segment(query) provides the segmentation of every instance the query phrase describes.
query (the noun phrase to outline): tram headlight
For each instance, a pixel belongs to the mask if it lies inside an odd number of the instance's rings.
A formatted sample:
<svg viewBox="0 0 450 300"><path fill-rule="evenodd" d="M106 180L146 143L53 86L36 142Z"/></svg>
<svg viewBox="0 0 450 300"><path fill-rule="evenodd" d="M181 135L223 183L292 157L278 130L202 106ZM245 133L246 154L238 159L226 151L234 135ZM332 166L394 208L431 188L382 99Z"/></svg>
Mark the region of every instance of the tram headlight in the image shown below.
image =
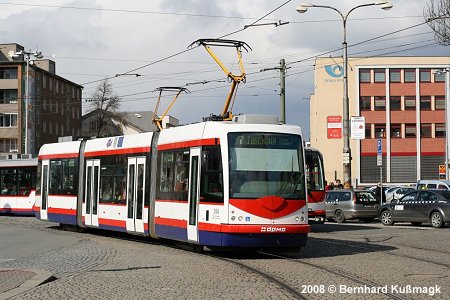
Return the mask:
<svg viewBox="0 0 450 300"><path fill-rule="evenodd" d="M233 216L231 218L232 221L235 221L235 218L237 217Z"/></svg>
<svg viewBox="0 0 450 300"><path fill-rule="evenodd" d="M296 222L298 222L300 218L299 217L298 215L295 219Z"/></svg>
<svg viewBox="0 0 450 300"><path fill-rule="evenodd" d="M242 215L241 217L240 215L238 218L239 221L242 221L243 219Z"/></svg>

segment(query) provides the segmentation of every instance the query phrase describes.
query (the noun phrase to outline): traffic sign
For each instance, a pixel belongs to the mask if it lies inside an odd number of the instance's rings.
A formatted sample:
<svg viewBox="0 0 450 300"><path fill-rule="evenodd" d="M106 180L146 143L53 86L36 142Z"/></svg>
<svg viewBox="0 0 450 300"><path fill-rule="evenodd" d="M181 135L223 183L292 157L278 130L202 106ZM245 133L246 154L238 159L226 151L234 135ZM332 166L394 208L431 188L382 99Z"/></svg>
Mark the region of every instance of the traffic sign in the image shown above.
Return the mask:
<svg viewBox="0 0 450 300"><path fill-rule="evenodd" d="M383 140L379 139L377 141L377 166L382 166L382 141Z"/></svg>

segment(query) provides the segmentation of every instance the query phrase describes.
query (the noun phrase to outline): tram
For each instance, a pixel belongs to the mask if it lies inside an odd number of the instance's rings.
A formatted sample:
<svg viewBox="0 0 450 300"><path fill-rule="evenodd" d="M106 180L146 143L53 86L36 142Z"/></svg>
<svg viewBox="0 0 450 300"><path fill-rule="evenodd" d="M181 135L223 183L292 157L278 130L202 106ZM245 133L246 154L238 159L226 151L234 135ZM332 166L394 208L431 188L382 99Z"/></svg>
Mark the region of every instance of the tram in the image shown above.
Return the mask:
<svg viewBox="0 0 450 300"><path fill-rule="evenodd" d="M0 214L30 215L34 215L33 207L35 202L36 170L37 162L37 158L33 159L4 159L0 160Z"/></svg>
<svg viewBox="0 0 450 300"><path fill-rule="evenodd" d="M185 242L198 247L299 248L305 245L309 231L307 197L303 142L300 127L294 125L263 124L255 118L248 118L239 114L230 121L217 122L210 121L169 128L162 131L43 145L39 153L35 211L37 219L73 225L82 228L97 228Z"/></svg>
<svg viewBox="0 0 450 300"><path fill-rule="evenodd" d="M319 150L309 147L305 147L305 157L306 171L308 194L308 213L310 221L314 221L318 223L324 223L326 218L325 199L325 178L323 161L323 157Z"/></svg>

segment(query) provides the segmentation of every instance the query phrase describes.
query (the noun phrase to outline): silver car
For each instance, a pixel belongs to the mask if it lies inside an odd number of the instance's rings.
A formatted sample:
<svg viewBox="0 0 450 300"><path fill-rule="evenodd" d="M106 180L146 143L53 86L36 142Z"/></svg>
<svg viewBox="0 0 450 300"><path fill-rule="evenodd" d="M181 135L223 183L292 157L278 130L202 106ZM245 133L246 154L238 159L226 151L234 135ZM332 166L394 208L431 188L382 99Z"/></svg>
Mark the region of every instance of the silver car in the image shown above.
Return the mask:
<svg viewBox="0 0 450 300"><path fill-rule="evenodd" d="M389 203L393 201L397 200L401 198L406 194L410 192L415 190L415 188L411 187L396 187L389 189L386 193L386 203Z"/></svg>
<svg viewBox="0 0 450 300"><path fill-rule="evenodd" d="M326 217L328 221L334 219L337 223L342 223L349 219L358 219L366 222L370 222L377 217L377 214L380 202L373 192L366 190L340 189L326 191L326 198L325 202L326 208Z"/></svg>

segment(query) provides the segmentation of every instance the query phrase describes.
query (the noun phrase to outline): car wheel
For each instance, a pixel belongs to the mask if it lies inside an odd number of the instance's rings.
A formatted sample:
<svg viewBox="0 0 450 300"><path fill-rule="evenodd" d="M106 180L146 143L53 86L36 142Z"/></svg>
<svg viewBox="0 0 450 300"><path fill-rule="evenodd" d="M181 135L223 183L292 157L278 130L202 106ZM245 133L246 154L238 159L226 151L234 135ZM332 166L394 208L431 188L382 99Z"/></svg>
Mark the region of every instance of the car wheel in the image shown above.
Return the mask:
<svg viewBox="0 0 450 300"><path fill-rule="evenodd" d="M430 221L433 228L440 228L444 226L444 223L442 214L439 212L434 212L431 214Z"/></svg>
<svg viewBox="0 0 450 300"><path fill-rule="evenodd" d="M410 223L414 226L419 226L423 223L419 222L412 222Z"/></svg>
<svg viewBox="0 0 450 300"><path fill-rule="evenodd" d="M391 212L388 210L384 210L381 214L380 216L381 222L383 225L388 226L393 225L394 223Z"/></svg>
<svg viewBox="0 0 450 300"><path fill-rule="evenodd" d="M341 210L337 210L335 213L335 219L337 223L343 223L345 222L345 218L344 214Z"/></svg>

